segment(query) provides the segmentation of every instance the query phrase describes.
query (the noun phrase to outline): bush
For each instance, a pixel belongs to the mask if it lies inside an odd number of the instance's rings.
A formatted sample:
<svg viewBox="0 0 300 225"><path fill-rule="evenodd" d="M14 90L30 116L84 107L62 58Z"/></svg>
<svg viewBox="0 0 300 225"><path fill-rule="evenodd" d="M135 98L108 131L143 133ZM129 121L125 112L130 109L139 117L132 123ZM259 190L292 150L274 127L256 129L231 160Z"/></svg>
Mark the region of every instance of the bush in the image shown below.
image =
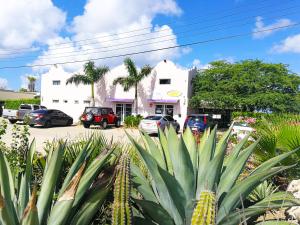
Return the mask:
<svg viewBox="0 0 300 225"><path fill-rule="evenodd" d="M17 110L21 104L40 104L40 99L18 99L14 100L6 100L5 103L5 108L9 109L13 109Z"/></svg>
<svg viewBox="0 0 300 225"><path fill-rule="evenodd" d="M137 128L140 122L143 118L141 115L134 116L133 115L125 117L124 122L125 127L136 128Z"/></svg>

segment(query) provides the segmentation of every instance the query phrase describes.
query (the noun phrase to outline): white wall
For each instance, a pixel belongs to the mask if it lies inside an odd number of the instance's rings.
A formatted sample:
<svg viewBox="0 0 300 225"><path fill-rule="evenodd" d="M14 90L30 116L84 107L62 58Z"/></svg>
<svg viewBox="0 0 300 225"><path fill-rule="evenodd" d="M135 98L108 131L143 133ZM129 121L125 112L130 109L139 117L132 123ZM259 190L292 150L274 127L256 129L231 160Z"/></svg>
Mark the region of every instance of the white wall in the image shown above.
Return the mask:
<svg viewBox="0 0 300 225"><path fill-rule="evenodd" d="M190 82L196 71L195 69L190 71L186 69L178 67L172 61L162 61L155 66L151 74L142 81L138 87L138 113L144 116L155 113L155 103L151 104L148 99L178 100L178 103L174 104L174 118L180 122L182 128L187 112L188 96L189 98L190 93L189 89L191 88ZM49 108L59 109L73 117L76 122L87 104L82 103L85 100L90 100L90 86L82 85L65 85L66 81L72 74L67 73L60 68L53 67L48 73L42 75L41 88L42 104ZM123 88L119 85L115 86L112 84L114 79L121 76L127 76L127 72L124 65L119 66L114 68L99 81L95 86L95 98L96 106L104 106L111 107L115 110L116 103L108 101L109 98L130 99L134 99L134 88L130 89L128 92L124 92ZM159 83L159 79L171 79L171 84L163 85ZM61 84L57 86L51 84L53 80L61 80ZM178 96L170 96L170 92L175 93L176 90ZM60 103L53 103L54 99L58 99ZM80 104L74 104L74 100L78 100ZM68 100L68 103L64 103L63 100ZM135 109L133 104L133 113Z"/></svg>

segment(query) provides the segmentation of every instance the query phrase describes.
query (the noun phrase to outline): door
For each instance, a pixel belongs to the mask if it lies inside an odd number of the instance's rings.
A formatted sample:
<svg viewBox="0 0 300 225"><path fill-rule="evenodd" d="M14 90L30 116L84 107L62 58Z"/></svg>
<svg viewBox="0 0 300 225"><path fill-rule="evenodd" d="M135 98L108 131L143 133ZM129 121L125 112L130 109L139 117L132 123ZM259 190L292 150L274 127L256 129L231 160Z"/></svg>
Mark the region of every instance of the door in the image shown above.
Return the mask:
<svg viewBox="0 0 300 225"><path fill-rule="evenodd" d="M158 104L160 105L156 105L155 108L155 114L162 115L168 115L172 117L174 113L174 106L172 105L164 105Z"/></svg>
<svg viewBox="0 0 300 225"><path fill-rule="evenodd" d="M128 116L132 115L132 104L127 104L120 103L116 104L116 115L121 119L122 123L127 115Z"/></svg>

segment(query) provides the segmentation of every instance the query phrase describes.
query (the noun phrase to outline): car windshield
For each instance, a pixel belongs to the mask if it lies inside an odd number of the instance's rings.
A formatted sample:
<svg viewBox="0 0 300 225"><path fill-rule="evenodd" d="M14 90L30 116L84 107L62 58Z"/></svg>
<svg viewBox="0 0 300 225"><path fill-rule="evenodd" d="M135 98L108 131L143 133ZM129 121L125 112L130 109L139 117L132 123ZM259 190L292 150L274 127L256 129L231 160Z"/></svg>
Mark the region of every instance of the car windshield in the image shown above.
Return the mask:
<svg viewBox="0 0 300 225"><path fill-rule="evenodd" d="M98 114L99 112L98 108L91 107L87 107L86 109L85 107L85 113L87 113Z"/></svg>
<svg viewBox="0 0 300 225"><path fill-rule="evenodd" d="M203 122L204 120L204 116L190 116L188 120L190 122Z"/></svg>
<svg viewBox="0 0 300 225"><path fill-rule="evenodd" d="M148 116L144 119L149 120L159 120L163 117L161 116Z"/></svg>
<svg viewBox="0 0 300 225"><path fill-rule="evenodd" d="M27 109L31 110L31 106L29 105L20 105L20 109L26 109L27 111Z"/></svg>

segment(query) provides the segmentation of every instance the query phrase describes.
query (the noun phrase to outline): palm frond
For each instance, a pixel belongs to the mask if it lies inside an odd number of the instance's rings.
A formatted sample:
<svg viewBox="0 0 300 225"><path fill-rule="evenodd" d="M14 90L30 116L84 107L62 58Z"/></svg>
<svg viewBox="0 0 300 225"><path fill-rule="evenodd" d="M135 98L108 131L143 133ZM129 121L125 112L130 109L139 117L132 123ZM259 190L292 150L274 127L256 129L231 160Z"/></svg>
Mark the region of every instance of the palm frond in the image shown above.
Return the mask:
<svg viewBox="0 0 300 225"><path fill-rule="evenodd" d="M151 73L152 69L153 68L149 66L151 65L147 65L143 66L140 73L139 72L139 77L141 81L144 77L146 77Z"/></svg>
<svg viewBox="0 0 300 225"><path fill-rule="evenodd" d="M138 77L138 72L134 62L129 58L127 58L124 60L124 64L128 72L130 77Z"/></svg>
<svg viewBox="0 0 300 225"><path fill-rule="evenodd" d="M105 74L109 72L109 67L105 66L100 67L96 68L93 74L93 81L96 82L100 80Z"/></svg>
<svg viewBox="0 0 300 225"><path fill-rule="evenodd" d="M74 74L73 76L68 79L67 80L66 84L73 83L77 84L75 85L82 84L90 84L92 83L89 77L85 75L78 74Z"/></svg>

